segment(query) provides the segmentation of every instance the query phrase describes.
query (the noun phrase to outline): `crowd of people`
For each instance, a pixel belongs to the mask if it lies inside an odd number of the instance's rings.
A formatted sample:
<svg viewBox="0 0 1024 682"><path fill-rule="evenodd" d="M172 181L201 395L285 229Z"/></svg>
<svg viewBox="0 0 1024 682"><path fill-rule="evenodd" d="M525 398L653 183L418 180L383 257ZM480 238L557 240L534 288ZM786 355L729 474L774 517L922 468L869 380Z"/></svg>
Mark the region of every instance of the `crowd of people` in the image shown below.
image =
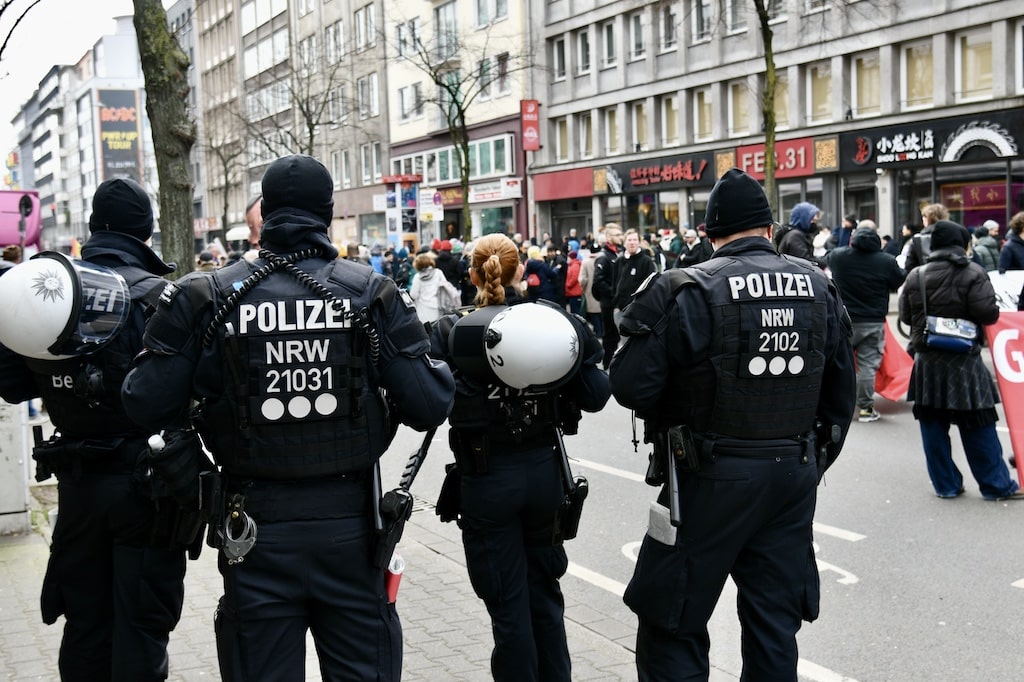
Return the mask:
<svg viewBox="0 0 1024 682"><path fill-rule="evenodd" d="M886 243L873 221L848 215L831 230L817 205L801 201L780 226L758 181L736 168L723 174L710 194L704 223L653 235L609 221L593 234L485 235L464 244L455 228L425 244L332 244L333 180L318 160L297 154L273 161L247 214L260 242L246 252L201 251L195 272L171 284L164 277L174 269L149 248L154 214L147 193L130 180L105 181L97 190L82 259L126 282L129 314L105 341L57 357L52 344L27 357L0 344L0 396L11 403L43 397L57 432L34 452L41 476L57 475L61 505L41 602L44 622L67 619L58 658L62 679L167 679L167 638L181 614L186 556L195 556L207 522L225 588L213 622L223 680L301 678L306 632L312 632L324 680L401 678L402 626L386 585L387 539L403 519L403 489L382 493L377 462L401 423L428 434L447 421L452 455L437 510L460 525L471 585L488 610L494 642L490 672L496 680L571 680L560 580L586 492L586 479L572 477L562 437L613 397L642 419L652 462L647 479L660 490L624 601L638 616L636 663L641 680L706 679L709 669L707 624L729 575L737 584L745 679L796 679L798 629L818 616L818 578L811 535L817 485L842 449L852 422L876 422L875 378L883 356L891 294L899 292L899 319L909 327L913 365L909 393L934 494L946 500L964 493L964 477L952 461L949 432L955 423L981 494L987 500L1024 499L1008 472L995 428L999 395L976 334L955 350L930 344L929 319L938 314L979 328L999 318L989 272L1024 269L1024 211L1012 217L1002 244L998 224L965 229L938 203L921 208L922 226ZM8 247L4 260L20 260L20 252Z"/></svg>

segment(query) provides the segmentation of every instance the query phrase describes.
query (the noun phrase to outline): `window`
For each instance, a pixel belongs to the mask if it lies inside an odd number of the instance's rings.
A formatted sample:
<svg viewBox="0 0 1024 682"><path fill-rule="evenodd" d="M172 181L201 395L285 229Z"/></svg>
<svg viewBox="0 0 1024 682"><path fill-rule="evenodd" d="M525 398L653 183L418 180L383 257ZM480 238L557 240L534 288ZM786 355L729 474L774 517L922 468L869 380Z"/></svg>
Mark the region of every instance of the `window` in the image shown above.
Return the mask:
<svg viewBox="0 0 1024 682"><path fill-rule="evenodd" d="M728 91L729 99L729 135L734 136L740 136L749 133L750 113L750 94L746 81L735 81L730 83Z"/></svg>
<svg viewBox="0 0 1024 682"><path fill-rule="evenodd" d="M661 98L661 120L662 126L661 135L664 146L674 146L680 144L678 112L678 98L674 95L666 95Z"/></svg>
<svg viewBox="0 0 1024 682"><path fill-rule="evenodd" d="M576 33L577 43L577 74L584 74L589 73L591 66L591 60L589 36L589 32L585 29Z"/></svg>
<svg viewBox="0 0 1024 682"><path fill-rule="evenodd" d="M510 92L509 69L509 57L508 53L501 53L495 58L497 69L497 94L507 94Z"/></svg>
<svg viewBox="0 0 1024 682"><path fill-rule="evenodd" d="M360 78L357 83L360 118L364 119L379 114L378 77L375 72L366 77Z"/></svg>
<svg viewBox="0 0 1024 682"><path fill-rule="evenodd" d="M422 46L421 41L421 35L420 22L419 18L415 18L408 21L398 23L396 27L396 37L398 56L404 56L417 55Z"/></svg>
<svg viewBox="0 0 1024 682"><path fill-rule="evenodd" d="M592 115L588 112L579 114L577 127L578 131L579 142L578 146L581 159L592 158L594 153L593 144L593 134Z"/></svg>
<svg viewBox="0 0 1024 682"><path fill-rule="evenodd" d="M739 32L745 30L747 26L746 19L746 13L749 0L727 0L728 32Z"/></svg>
<svg viewBox="0 0 1024 682"><path fill-rule="evenodd" d="M373 169L373 179L376 183L382 181L383 174L382 171L382 143L378 141L371 144L371 149Z"/></svg>
<svg viewBox="0 0 1024 682"><path fill-rule="evenodd" d="M376 37L375 4L369 4L357 10L354 17L356 29L356 50L362 50L374 46Z"/></svg>
<svg viewBox="0 0 1024 682"><path fill-rule="evenodd" d="M644 29L642 13L636 12L628 18L630 33L630 54L631 58L636 59L642 58L645 54Z"/></svg>
<svg viewBox="0 0 1024 682"><path fill-rule="evenodd" d="M676 24L676 16L675 5L672 3L666 3L660 10L658 14L659 18L659 31L660 49L666 51L675 48L677 39Z"/></svg>
<svg viewBox="0 0 1024 682"><path fill-rule="evenodd" d="M552 53L552 60L554 67L554 76L557 81L566 77L566 63L565 42L564 38L559 38L553 42Z"/></svg>
<svg viewBox="0 0 1024 682"><path fill-rule="evenodd" d="M955 94L958 101L988 98L992 96L993 75L992 70L992 50L991 37L988 30L957 35L956 45L956 85Z"/></svg>
<svg viewBox="0 0 1024 682"><path fill-rule="evenodd" d="M877 115L881 111L880 106L881 84L879 58L877 53L854 57L853 80L853 90L854 100L852 110L856 116Z"/></svg>
<svg viewBox="0 0 1024 682"><path fill-rule="evenodd" d="M620 150L619 144L620 139L617 116L617 110L615 107L604 110L604 130L605 154L618 154Z"/></svg>
<svg viewBox="0 0 1024 682"><path fill-rule="evenodd" d="M318 72L318 45L317 36L313 35L302 40L299 44L299 72L301 76L306 76Z"/></svg>
<svg viewBox="0 0 1024 682"><path fill-rule="evenodd" d="M786 0L768 0L766 8L769 19L770 22L783 21L787 18L786 11Z"/></svg>
<svg viewBox="0 0 1024 682"><path fill-rule="evenodd" d="M777 129L784 129L789 127L789 114L788 103L789 91L788 76L784 73L776 72L776 79L774 109L775 113Z"/></svg>
<svg viewBox="0 0 1024 682"><path fill-rule="evenodd" d="M831 101L832 89L830 64L823 63L808 67L807 73L808 83L808 118L810 123L819 123L831 121Z"/></svg>
<svg viewBox="0 0 1024 682"><path fill-rule="evenodd" d="M568 121L565 117L555 120L556 161L565 161L569 159Z"/></svg>
<svg viewBox="0 0 1024 682"><path fill-rule="evenodd" d="M343 60L345 54L344 45L344 30L342 21L339 21L325 28L324 46L325 48L325 59L328 64L335 64Z"/></svg>
<svg viewBox="0 0 1024 682"><path fill-rule="evenodd" d="M347 89L345 85L339 86L337 91L338 95L338 121L344 122L348 118L350 109L349 104Z"/></svg>
<svg viewBox="0 0 1024 682"><path fill-rule="evenodd" d="M903 105L907 108L927 107L933 105L934 91L934 73L931 41L926 41L905 46L902 51L902 70L901 77L902 83Z"/></svg>
<svg viewBox="0 0 1024 682"><path fill-rule="evenodd" d="M711 22L711 11L710 0L692 0L693 4L693 41L702 41L710 38Z"/></svg>
<svg viewBox="0 0 1024 682"><path fill-rule="evenodd" d="M828 9L829 0L806 0L806 10L808 13Z"/></svg>
<svg viewBox="0 0 1024 682"><path fill-rule="evenodd" d="M602 66L606 67L613 66L616 61L615 30L615 26L614 21L609 21L602 25L601 31L602 41Z"/></svg>
<svg viewBox="0 0 1024 682"><path fill-rule="evenodd" d="M456 13L455 14L456 4L454 0L434 9L435 56L438 61L443 61L454 55L458 48Z"/></svg>
<svg viewBox="0 0 1024 682"><path fill-rule="evenodd" d="M635 102L632 107L632 132L635 152L649 150L648 135L647 114L644 102Z"/></svg>
<svg viewBox="0 0 1024 682"><path fill-rule="evenodd" d="M298 5L298 13L300 17L308 14L313 11L313 0L299 0Z"/></svg>
<svg viewBox="0 0 1024 682"><path fill-rule="evenodd" d="M476 22L477 27L485 26L492 22L507 18L508 14L508 0L475 0Z"/></svg>
<svg viewBox="0 0 1024 682"><path fill-rule="evenodd" d="M342 150L341 153L340 169L341 173L341 184L343 188L350 188L352 184L351 168L350 163L350 154L348 150Z"/></svg>
<svg viewBox="0 0 1024 682"><path fill-rule="evenodd" d="M362 184L365 186L371 184L372 174L372 150L370 144L364 144L360 146Z"/></svg>
<svg viewBox="0 0 1024 682"><path fill-rule="evenodd" d="M491 93L491 84L494 78L492 71L491 61L489 58L485 58L478 63L477 74L479 93L481 98L489 98Z"/></svg>
<svg viewBox="0 0 1024 682"><path fill-rule="evenodd" d="M336 191L341 188L341 151L332 151L330 155L331 173L333 180L333 186Z"/></svg>
<svg viewBox="0 0 1024 682"><path fill-rule="evenodd" d="M696 140L707 140L711 138L712 134L712 98L710 89L705 88L696 91L694 95L694 135Z"/></svg>

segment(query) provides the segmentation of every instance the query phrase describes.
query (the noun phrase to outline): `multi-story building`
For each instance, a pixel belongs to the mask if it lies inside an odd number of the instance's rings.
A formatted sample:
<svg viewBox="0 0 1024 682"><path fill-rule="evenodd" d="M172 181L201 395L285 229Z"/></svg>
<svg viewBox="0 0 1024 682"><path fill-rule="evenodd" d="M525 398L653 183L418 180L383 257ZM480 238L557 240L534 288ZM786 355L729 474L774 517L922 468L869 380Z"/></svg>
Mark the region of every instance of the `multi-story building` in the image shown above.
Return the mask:
<svg viewBox="0 0 1024 682"><path fill-rule="evenodd" d="M75 65L52 67L39 83L38 88L15 119L21 163L21 186L39 191L42 222L42 248L69 250L73 240L82 241L87 237L92 197L98 184L111 177L130 177L141 183L155 200L158 188L151 136L144 106L144 83L131 16L117 17L115 33L101 37Z"/></svg>
<svg viewBox="0 0 1024 682"><path fill-rule="evenodd" d="M199 104L202 100L199 73L196 63L197 55L197 33L196 29L195 0L179 0L166 10L168 28L188 57L190 64L188 74L189 91L186 104L189 114L196 123L198 136L203 113ZM202 144L195 144L191 150L189 159L190 173L193 185L193 213L195 221L195 235L198 240L205 238L204 231L209 229L210 223L206 219L206 193L205 178L206 174Z"/></svg>
<svg viewBox="0 0 1024 682"><path fill-rule="evenodd" d="M805 199L824 208L826 224L837 225L846 213L877 220L884 234L899 234L902 224L920 222L919 205L940 200L969 228L991 217L1005 227L1009 215L1024 208L1024 111L1024 18L1013 0L773 0L767 2L778 78L775 93L778 221L785 222L793 205ZM545 147L530 161L538 222L552 224L556 233L575 227L584 232L611 220L649 231L702 223L708 192L721 173L734 165L763 178L764 143L762 105L766 68L764 43L751 0L682 0L653 2L581 0L546 0L534 4L544 40L534 81L544 114Z"/></svg>
<svg viewBox="0 0 1024 682"><path fill-rule="evenodd" d="M521 103L529 94L531 50L528 18L532 2L512 3L502 0L448 0L444 2L421 0L397 0L386 4L385 32L389 45L386 92L390 105L390 178L395 186L420 182L420 201L436 205L436 224L423 227L420 236L449 238L464 235L463 206L470 205L471 235L530 230L524 189L527 169L519 126ZM452 129L468 135L469 196L463 196L457 141ZM407 241L411 226L407 219L402 230Z"/></svg>

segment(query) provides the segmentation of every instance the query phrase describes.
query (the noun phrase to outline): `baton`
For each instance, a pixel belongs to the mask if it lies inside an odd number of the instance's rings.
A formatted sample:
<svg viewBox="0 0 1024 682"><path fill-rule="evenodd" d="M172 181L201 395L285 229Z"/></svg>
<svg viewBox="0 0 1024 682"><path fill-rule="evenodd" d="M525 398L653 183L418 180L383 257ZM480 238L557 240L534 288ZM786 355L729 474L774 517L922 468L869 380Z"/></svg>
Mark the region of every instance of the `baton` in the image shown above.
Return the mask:
<svg viewBox="0 0 1024 682"><path fill-rule="evenodd" d="M429 448L438 427L434 427L427 431L419 448L413 452L408 461L399 482L399 487L408 491L422 466L426 458Z"/></svg>
<svg viewBox="0 0 1024 682"><path fill-rule="evenodd" d="M672 526L679 527L682 521L677 459L671 445L670 439L666 431L665 437L666 439L666 450L668 459L667 482L669 498L670 521Z"/></svg>

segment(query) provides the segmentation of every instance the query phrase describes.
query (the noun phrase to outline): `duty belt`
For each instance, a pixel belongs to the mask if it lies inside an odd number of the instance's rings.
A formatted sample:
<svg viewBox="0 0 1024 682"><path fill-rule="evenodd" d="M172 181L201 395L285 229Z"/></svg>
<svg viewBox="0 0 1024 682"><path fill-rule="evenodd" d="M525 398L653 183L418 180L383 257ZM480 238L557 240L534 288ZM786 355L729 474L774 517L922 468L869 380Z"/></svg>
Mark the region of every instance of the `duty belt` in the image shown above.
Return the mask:
<svg viewBox="0 0 1024 682"><path fill-rule="evenodd" d="M767 458L790 457L808 454L813 455L813 433L809 433L785 438L757 439L741 439L710 434L695 435L694 439L702 457L712 459L719 456L728 456L748 458Z"/></svg>

